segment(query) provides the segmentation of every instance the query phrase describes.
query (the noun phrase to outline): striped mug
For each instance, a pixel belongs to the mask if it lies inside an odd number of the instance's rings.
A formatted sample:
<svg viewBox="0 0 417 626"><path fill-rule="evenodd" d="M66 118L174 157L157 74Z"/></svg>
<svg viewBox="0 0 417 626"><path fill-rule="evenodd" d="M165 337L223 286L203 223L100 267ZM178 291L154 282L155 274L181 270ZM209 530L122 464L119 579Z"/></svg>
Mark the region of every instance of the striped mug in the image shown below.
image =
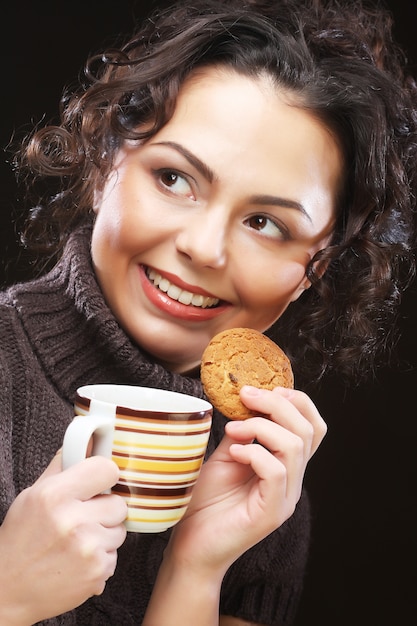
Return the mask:
<svg viewBox="0 0 417 626"><path fill-rule="evenodd" d="M120 477L112 492L122 496L128 504L128 513L125 523L128 531L147 533L161 532L175 525L183 516L191 497L192 488L196 481L205 455L211 426L212 405L204 400L180 393L152 388L107 384L97 384L81 387L77 390L75 402L75 417L66 430L62 451L63 469L84 459L88 454L89 443L92 439L92 453L107 456L113 459L120 469Z"/></svg>

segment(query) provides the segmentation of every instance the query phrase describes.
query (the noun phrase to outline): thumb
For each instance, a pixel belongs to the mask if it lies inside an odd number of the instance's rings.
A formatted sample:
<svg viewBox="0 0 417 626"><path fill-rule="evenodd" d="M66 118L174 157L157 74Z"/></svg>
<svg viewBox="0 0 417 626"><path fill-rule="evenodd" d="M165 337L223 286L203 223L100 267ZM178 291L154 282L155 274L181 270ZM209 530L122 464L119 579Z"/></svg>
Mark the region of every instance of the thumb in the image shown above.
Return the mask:
<svg viewBox="0 0 417 626"><path fill-rule="evenodd" d="M212 454L211 453L210 460L222 461L230 460L229 450L232 443L235 443L235 440L225 432L224 436Z"/></svg>

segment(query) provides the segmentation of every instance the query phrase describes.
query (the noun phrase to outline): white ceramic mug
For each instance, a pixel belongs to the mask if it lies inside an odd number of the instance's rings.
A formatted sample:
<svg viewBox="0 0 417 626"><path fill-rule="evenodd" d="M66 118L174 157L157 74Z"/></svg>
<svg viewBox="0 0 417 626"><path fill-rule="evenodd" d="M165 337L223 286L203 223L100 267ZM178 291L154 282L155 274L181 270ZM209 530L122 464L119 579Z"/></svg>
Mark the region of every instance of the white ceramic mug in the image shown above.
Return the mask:
<svg viewBox="0 0 417 626"><path fill-rule="evenodd" d="M75 417L66 430L62 452L64 469L86 458L91 437L93 441L92 453L106 456L113 459L120 469L120 479L111 491L122 496L128 504L128 515L125 523L128 531L143 532L161 532L176 524L184 514L191 497L191 492L199 474L206 450L211 426L212 405L204 400L184 394L159 389L124 385L96 384L78 388L75 403Z"/></svg>

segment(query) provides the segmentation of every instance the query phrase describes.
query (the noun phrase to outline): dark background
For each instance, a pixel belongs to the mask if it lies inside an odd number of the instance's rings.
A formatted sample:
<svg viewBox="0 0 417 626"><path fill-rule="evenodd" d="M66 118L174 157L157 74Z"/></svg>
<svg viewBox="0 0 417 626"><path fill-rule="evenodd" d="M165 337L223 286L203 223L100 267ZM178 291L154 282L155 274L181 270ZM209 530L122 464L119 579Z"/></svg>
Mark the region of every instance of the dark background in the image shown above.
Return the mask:
<svg viewBox="0 0 417 626"><path fill-rule="evenodd" d="M313 545L304 595L297 626L405 626L417 624L416 584L417 580L417 479L416 466L417 426L416 396L417 384L417 333L415 327L417 316L417 287L415 284L405 297L401 313L403 334L398 349L399 365L381 370L378 380L347 391L336 383L329 383L313 397L329 425L329 432L319 452L309 465L306 481L311 493L314 514ZM152 3L148 0L120 0L113 2L104 0L28 1L8 6L8 16L3 8L0 51L2 120L0 130L1 147L5 148L15 131L20 137L22 130L45 117L48 121L56 116L62 87L76 78L86 56L119 33L129 31L135 20L145 14ZM19 213L13 176L2 152L0 176L0 283L4 284L26 276L23 264L17 262L17 248L14 222ZM397 38L406 50L411 71L417 78L417 11L414 0L391 0L388 4L395 18Z"/></svg>

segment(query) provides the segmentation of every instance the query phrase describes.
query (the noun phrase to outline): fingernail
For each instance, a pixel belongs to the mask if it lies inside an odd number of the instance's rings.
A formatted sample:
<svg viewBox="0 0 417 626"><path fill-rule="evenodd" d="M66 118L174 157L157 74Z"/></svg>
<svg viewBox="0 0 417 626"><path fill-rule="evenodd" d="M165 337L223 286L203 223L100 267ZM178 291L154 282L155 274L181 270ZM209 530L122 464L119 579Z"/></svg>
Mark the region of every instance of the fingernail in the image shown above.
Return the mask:
<svg viewBox="0 0 417 626"><path fill-rule="evenodd" d="M262 391L262 390L256 387L249 385L244 385L241 390L245 393L252 396L257 396L261 395Z"/></svg>
<svg viewBox="0 0 417 626"><path fill-rule="evenodd" d="M277 387L276 390L279 391L280 395L287 398L291 397L294 393L294 390L290 388L284 387Z"/></svg>

